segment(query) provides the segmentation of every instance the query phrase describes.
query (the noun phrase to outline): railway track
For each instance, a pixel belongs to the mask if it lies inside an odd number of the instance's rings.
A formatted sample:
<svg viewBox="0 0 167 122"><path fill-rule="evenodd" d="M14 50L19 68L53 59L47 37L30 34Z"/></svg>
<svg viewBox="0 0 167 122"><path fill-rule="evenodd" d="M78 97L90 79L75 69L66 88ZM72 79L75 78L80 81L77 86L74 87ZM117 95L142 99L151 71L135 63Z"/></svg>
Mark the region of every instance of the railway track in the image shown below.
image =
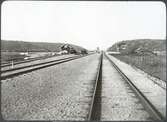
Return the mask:
<svg viewBox="0 0 167 122"><path fill-rule="evenodd" d="M1 73L4 73L18 70L22 69L36 66L41 65L47 64L50 63L57 61L66 60L67 59L71 59L75 57L73 56L71 57L64 58L62 59L58 59L50 61L48 61L40 63L36 64L38 63L34 64L32 64L24 66L21 66L10 69L1 69Z"/></svg>
<svg viewBox="0 0 167 122"><path fill-rule="evenodd" d="M46 56L44 57L39 57L25 60L21 61L15 62L12 64L15 65L25 63L26 63L38 60L50 58L55 56ZM2 63L1 66L2 67L12 66L11 65L10 61L9 63Z"/></svg>
<svg viewBox="0 0 167 122"><path fill-rule="evenodd" d="M1 73L1 78L2 80L13 77L23 74L37 70L51 66L66 62L80 58L90 55L89 53L88 55L76 56L66 58L54 60L46 62L44 62L37 64L33 64L31 65L30 63L30 65L18 67L11 69L2 70Z"/></svg>
<svg viewBox="0 0 167 122"><path fill-rule="evenodd" d="M164 120L166 119L156 108L145 96L133 83L118 67L106 54L102 52L100 58L97 70L97 72L95 80L93 84L93 91L91 95L89 97L91 96L91 100L89 104L90 106L88 111L88 115L86 116L88 121L91 120L95 120L97 121L102 120L103 113L104 111L103 110L104 104L109 103L111 103L109 102L104 103L104 99L108 96L105 96L103 93L105 89L104 85L105 77L104 78L105 73L110 74L112 74L111 77L107 77L109 78L113 77L118 77L114 80L116 80L117 83L115 83L117 86L120 86L118 79L121 80L122 84L121 85L127 85L126 87L130 88L132 93L130 94L135 94L134 99L135 99L139 100L139 104L141 104L147 112L149 115L151 120ZM44 62L39 64L35 64L27 66L20 67L13 69L9 70L5 70L1 72L1 80L17 76L23 74L40 69L58 64L76 59L87 56L89 55L84 55L86 56L78 56L65 58L52 61ZM120 89L119 90L113 85L112 90L114 87L114 90L113 91L109 90L107 91L111 92L116 91L118 92L121 88L121 87L117 87ZM112 66L114 70L107 70L103 67L110 67L108 66ZM115 116L111 111L111 115L109 112L109 116ZM107 106L109 110L110 109L114 109L110 106ZM105 81L110 82L111 79L108 79ZM110 64L111 65L106 65L106 61ZM112 81L111 83L112 85L115 81ZM119 99L115 100L120 102ZM138 114L135 114L135 116L138 116ZM142 109L140 107L137 109ZM146 120L147 120L147 118L143 118ZM117 78L119 77L117 76L121 77L122 78ZM115 102L114 101L114 98L113 101L110 102ZM110 96L108 97L112 97L114 96ZM132 98L128 98L126 99L130 99ZM124 102L123 99L122 102ZM135 106L137 104L136 102ZM122 107L120 106L119 106L120 108ZM141 111L139 110L140 112L141 114ZM123 112L126 113L126 111ZM103 71L106 70L105 72ZM125 92L127 91L122 91ZM129 104L132 105L134 104Z"/></svg>
<svg viewBox="0 0 167 122"><path fill-rule="evenodd" d="M142 105L144 108L149 114L151 119L156 120L164 120L166 119L156 108L145 96L132 82L118 67L106 54L102 53L98 68L97 74L95 82L93 89L94 87L94 89L92 97L92 102L91 100L90 108L87 119L90 120L101 120L101 116L102 98L102 80L103 82L102 75L102 71L103 57L107 58L107 59L113 66L122 78L125 81L128 86L133 92Z"/></svg>

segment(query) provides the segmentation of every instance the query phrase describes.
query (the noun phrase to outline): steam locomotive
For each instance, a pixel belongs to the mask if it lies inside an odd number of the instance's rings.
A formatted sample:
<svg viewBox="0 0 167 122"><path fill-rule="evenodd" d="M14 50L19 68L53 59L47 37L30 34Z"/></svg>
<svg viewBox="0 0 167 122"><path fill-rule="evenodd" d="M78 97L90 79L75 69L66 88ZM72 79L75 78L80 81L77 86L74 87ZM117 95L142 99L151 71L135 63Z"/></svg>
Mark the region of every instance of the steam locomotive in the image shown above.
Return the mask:
<svg viewBox="0 0 167 122"><path fill-rule="evenodd" d="M86 49L82 49L80 52L75 49L71 46L67 44L63 44L65 45L61 46L61 50L64 51L66 51L68 55L69 54L80 54L85 55L83 54L88 54L88 51Z"/></svg>

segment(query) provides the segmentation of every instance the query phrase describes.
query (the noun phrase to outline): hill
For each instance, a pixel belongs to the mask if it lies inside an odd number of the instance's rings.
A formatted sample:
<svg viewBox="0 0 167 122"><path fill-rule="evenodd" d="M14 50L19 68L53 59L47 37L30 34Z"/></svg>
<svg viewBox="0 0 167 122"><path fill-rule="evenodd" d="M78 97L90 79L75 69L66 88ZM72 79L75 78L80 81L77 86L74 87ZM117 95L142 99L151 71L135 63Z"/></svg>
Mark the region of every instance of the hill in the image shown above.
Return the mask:
<svg viewBox="0 0 167 122"><path fill-rule="evenodd" d="M36 42L31 42L17 41L13 41L1 40L1 51L4 52L8 51L9 52L28 52L26 51L33 52L57 52L61 51L60 47L65 44L63 43L52 43ZM79 51L85 48L76 45L70 44L68 45L71 45L75 50Z"/></svg>
<svg viewBox="0 0 167 122"><path fill-rule="evenodd" d="M120 52L120 55L119 53L111 54L115 57L120 60L138 68L142 70L146 73L161 80L166 81L166 40L144 39L140 39L136 40L129 40L123 41L116 43L109 48L108 47L108 51Z"/></svg>
<svg viewBox="0 0 167 122"><path fill-rule="evenodd" d="M119 51L119 52L128 54L130 53L134 53L143 52L141 51L146 52L152 52L159 51L161 52L166 51L166 40L150 39L137 39L135 40L129 40L121 41L117 43L116 43L107 49L107 51Z"/></svg>

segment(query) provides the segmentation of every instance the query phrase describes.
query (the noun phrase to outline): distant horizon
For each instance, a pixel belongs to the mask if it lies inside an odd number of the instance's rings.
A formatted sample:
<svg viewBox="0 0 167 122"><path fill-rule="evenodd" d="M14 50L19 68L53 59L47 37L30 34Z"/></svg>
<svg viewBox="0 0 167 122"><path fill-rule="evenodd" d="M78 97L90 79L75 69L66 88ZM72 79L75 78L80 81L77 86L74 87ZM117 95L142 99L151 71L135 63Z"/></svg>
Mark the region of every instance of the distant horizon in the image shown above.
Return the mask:
<svg viewBox="0 0 167 122"><path fill-rule="evenodd" d="M67 44L71 44L77 46L79 46L88 50L89 50L91 49L88 49L81 45L78 45L70 43L58 42L49 42L35 41L31 41L17 40L2 40L1 38L1 41L15 41L24 42L37 43L51 43L55 44L58 43ZM130 41L135 40L133 41L138 40L158 40L156 41L161 40L167 40L165 39L158 39L144 38L140 38L142 39L137 39L127 40L123 40L115 42L113 45L111 45L105 49L101 49L104 50L106 50L115 44L120 42L123 41ZM96 50L97 49L93 49L91 50Z"/></svg>

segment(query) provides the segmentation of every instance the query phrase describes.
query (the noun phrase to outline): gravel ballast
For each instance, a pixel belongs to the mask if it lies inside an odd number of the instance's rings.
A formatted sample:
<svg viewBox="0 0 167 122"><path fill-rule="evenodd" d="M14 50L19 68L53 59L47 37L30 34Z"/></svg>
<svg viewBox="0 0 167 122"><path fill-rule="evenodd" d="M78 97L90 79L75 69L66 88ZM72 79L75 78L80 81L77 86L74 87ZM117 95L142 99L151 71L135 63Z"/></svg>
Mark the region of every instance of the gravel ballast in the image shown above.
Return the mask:
<svg viewBox="0 0 167 122"><path fill-rule="evenodd" d="M134 93L126 82L120 75L118 72L109 61L105 56L103 59L103 63L102 82L102 100L101 109L102 107L101 116L101 120L104 121L121 121L128 120L132 121L133 120L137 121L146 120L150 120L152 119L149 114L144 108L137 97L136 97Z"/></svg>
<svg viewBox="0 0 167 122"><path fill-rule="evenodd" d="M1 110L3 119L8 120L83 120L87 119L87 116L89 108L89 104L91 99L92 89L96 74L99 61L100 54L94 54L85 57L57 65L35 71L12 78L1 81Z"/></svg>

